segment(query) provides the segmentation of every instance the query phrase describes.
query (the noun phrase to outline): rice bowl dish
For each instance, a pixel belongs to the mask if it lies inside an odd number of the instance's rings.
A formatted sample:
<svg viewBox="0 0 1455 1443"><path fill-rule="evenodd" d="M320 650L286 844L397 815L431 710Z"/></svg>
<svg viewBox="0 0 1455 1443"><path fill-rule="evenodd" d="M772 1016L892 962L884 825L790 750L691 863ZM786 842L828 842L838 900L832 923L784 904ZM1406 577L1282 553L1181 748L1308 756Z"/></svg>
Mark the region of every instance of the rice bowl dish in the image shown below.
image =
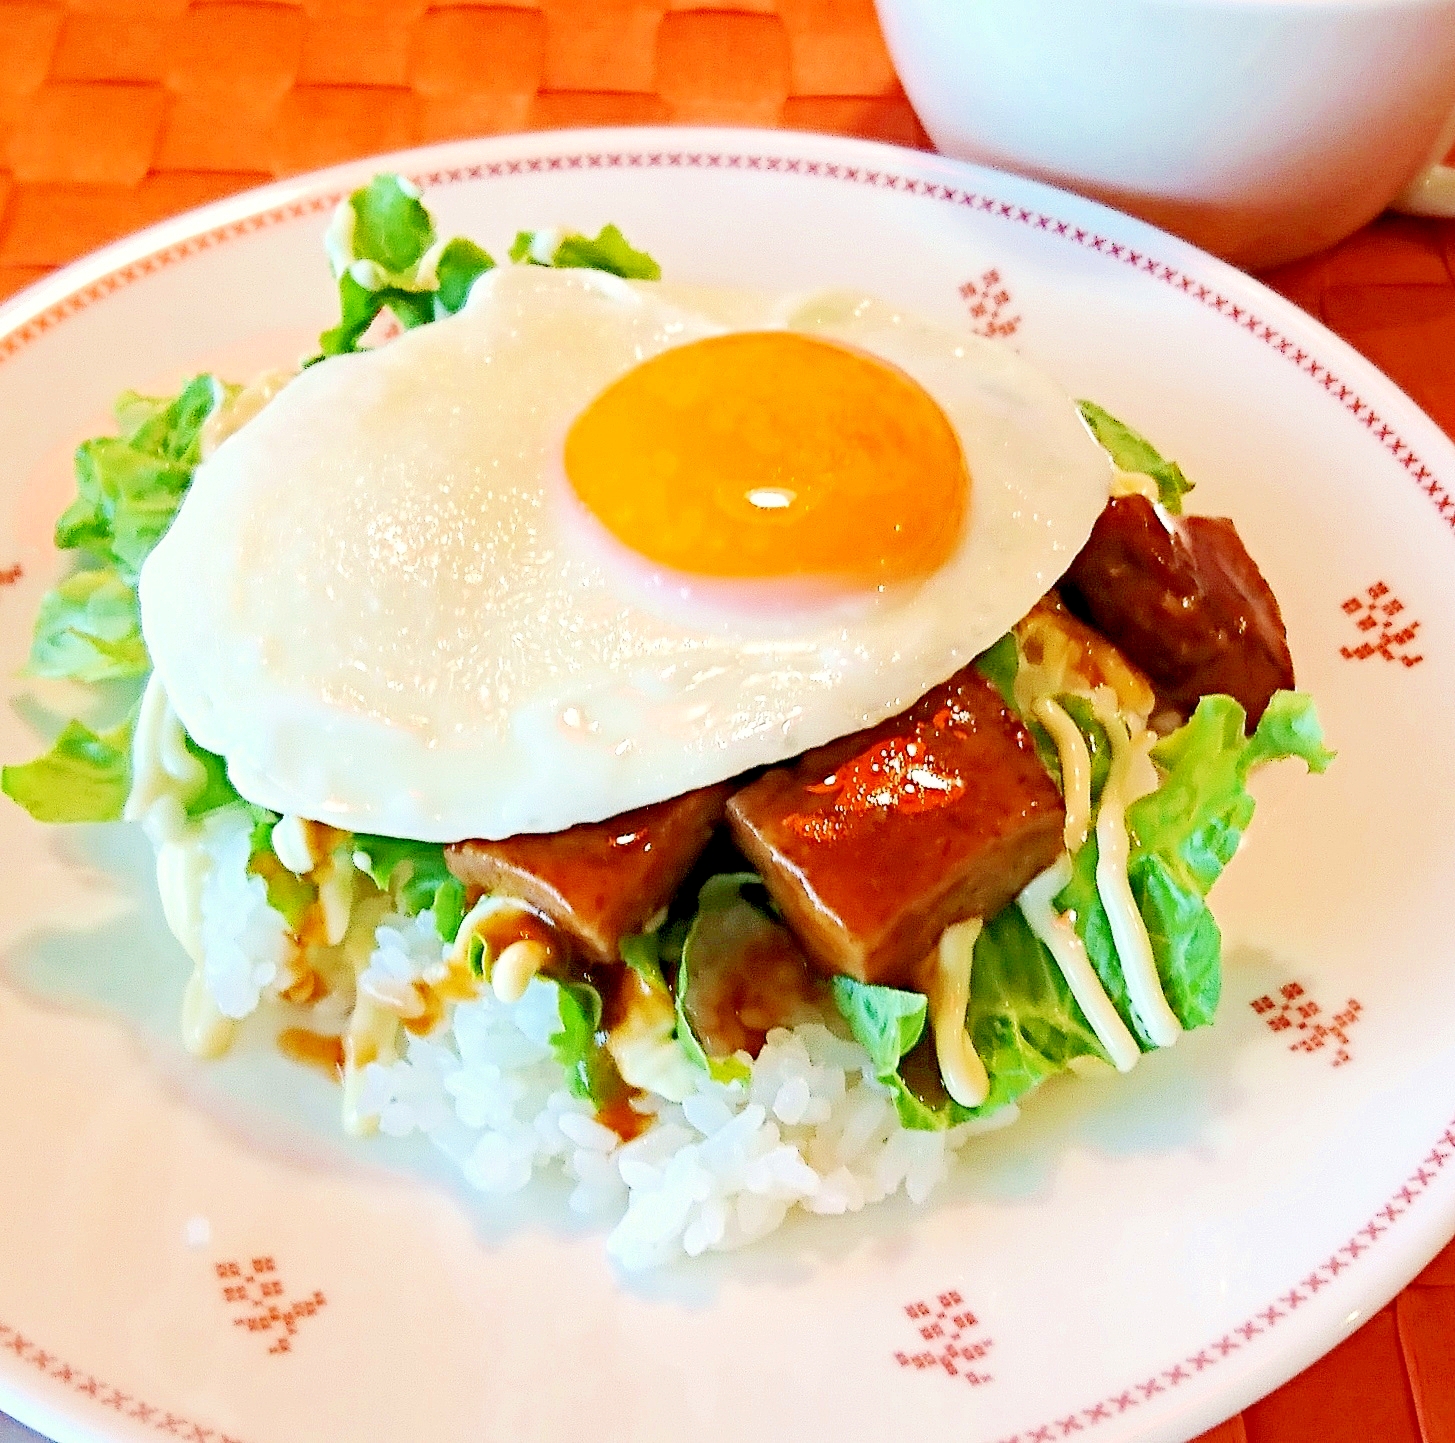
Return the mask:
<svg viewBox="0 0 1455 1443"><path fill-rule="evenodd" d="M1195 906L1252 812L1241 782L1254 765L1295 754L1320 768L1327 759L1306 701L1275 687L1246 736L1252 705L1149 681L1083 618L1037 604L1085 548L1111 495L1169 509L1181 500L1159 457L1127 465L1129 443L1033 377L1021 383L1046 408L1018 433L1050 454L1048 493L1071 498L1053 517L1033 513L1046 560L1013 537L986 544L1005 567L978 596L953 569L960 553L845 586L842 573L793 573L791 608L763 589L763 575L689 577L653 558L639 568L600 513L543 467L527 515L563 515L562 539L543 546L535 519L506 529L534 546L526 570L561 570L566 585L539 604L544 651L566 636L603 655L627 632L693 683L610 668L588 694L577 665L533 656L538 677L568 674L577 689L525 692L499 659L530 633L509 623L494 648L457 627L468 606L433 577L420 592L435 630L393 620L363 637L344 629L390 591L377 577L315 625L310 610L271 582L250 595L217 577L248 577L246 523L281 516L308 608L365 559L385 513L376 503L355 509L364 542L331 528L308 534L275 495L239 517L207 510L241 478L291 475L247 456L292 454L288 417L329 403L347 370L402 368L482 321L487 304L637 306L669 351L734 332L807 323L836 344L915 330L913 321L879 314L872 299L676 296L641 276L602 275L558 257L568 241L529 239L519 266L480 271L457 308L366 356L335 355L259 401L207 380L173 402L123 414L121 439L173 477L178 520L139 533L72 516L67 538L107 558L38 631L38 655L68 675L150 674L135 722L124 738L71 738L158 847L158 876L169 922L195 966L184 1030L195 1051L224 1048L235 1020L279 998L313 1008L298 1049L337 1062L347 1125L402 1135L418 1130L487 1192L528 1184L536 1168L560 1166L575 1185L572 1206L617 1218L607 1246L625 1267L735 1246L765 1235L793 1208L839 1214L903 1191L926 1197L968 1136L1014 1119L1017 1105L1044 1078L1073 1065L1127 1068L1217 1006L1216 928ZM914 927L853 925L771 834L793 822L816 846L845 845L873 806L908 819L966 804L925 756L979 733L994 710L1008 748L1040 772L1005 847L1015 855L996 904L966 912L952 888L916 903ZM660 897L605 932L574 906L523 895L520 838L595 826L718 787L734 788L705 824L709 838ZM967 527L995 514L997 497L1037 483L983 415L954 434L967 464ZM405 269L346 285L435 307L450 275L433 239ZM533 453L543 456L610 384L607 372L587 374L542 423ZM903 733L904 746L884 750L913 703L965 673L966 710ZM758 948L772 997L741 996L724 957ZM422 685L424 657L444 639L442 676L469 678L455 697ZM486 685L491 700L522 694L518 711L449 708ZM1191 771L1217 774L1212 819L1192 799ZM197 535L228 536L243 559L220 566ZM863 738L814 774L793 771L843 738ZM11 768L7 790L33 802L38 774ZM1002 398L1020 363L987 356ZM973 616L936 638L952 594ZM1122 836L1121 891L1101 863ZM985 887L979 853L965 858L964 887ZM902 347L886 359L932 393ZM578 595L608 597L562 627ZM844 925L818 933L806 899ZM618 342L640 366L641 329ZM321 434L320 453L336 460L339 434ZM762 790L797 786L791 807Z"/></svg>

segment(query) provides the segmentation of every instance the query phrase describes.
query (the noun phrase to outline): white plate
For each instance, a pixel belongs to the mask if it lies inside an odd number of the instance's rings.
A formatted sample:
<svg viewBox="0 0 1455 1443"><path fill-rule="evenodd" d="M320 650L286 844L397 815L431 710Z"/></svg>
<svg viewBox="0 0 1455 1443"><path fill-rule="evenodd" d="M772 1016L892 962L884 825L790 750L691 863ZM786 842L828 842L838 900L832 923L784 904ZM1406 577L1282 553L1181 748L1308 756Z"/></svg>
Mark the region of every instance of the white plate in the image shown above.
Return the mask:
<svg viewBox="0 0 1455 1443"><path fill-rule="evenodd" d="M994 332L1149 434L1197 480L1196 509L1232 515L1281 596L1302 683L1315 692L1339 761L1324 779L1292 766L1263 775L1253 839L1214 894L1228 944L1220 1023L1122 1078L1048 1086L1013 1129L978 1140L930 1206L887 1205L850 1220L804 1220L758 1251L625 1281L604 1260L601 1233L570 1221L558 1194L486 1203L444 1178L426 1146L337 1141L331 1084L276 1057L266 1034L216 1066L187 1060L174 1030L185 965L159 918L145 841L125 828L45 830L5 805L0 1043L0 1406L65 1441L176 1437L219 1443L401 1440L742 1438L1047 1440L1087 1431L1106 1441L1189 1437L1281 1382L1355 1327L1414 1274L1455 1228L1455 983L1447 923L1455 844L1442 812L1455 792L1455 752L1445 743L1455 699L1455 451L1429 420L1349 348L1264 288L1166 236L1058 191L940 159L846 140L776 133L628 131L502 137L395 159L424 184L442 223L503 253L518 226L619 224L674 277L776 286L859 285L940 319ZM366 162L230 200L132 239L45 282L0 312L0 452L7 470L0 565L21 571L0 601L6 667L18 667L41 590L59 573L48 530L71 488L64 457L126 385L165 385L206 364L240 374L296 354L330 317L331 290L319 242L330 204L375 168ZM0 756L30 756L39 706L63 711L75 698L19 683L0 727Z"/></svg>

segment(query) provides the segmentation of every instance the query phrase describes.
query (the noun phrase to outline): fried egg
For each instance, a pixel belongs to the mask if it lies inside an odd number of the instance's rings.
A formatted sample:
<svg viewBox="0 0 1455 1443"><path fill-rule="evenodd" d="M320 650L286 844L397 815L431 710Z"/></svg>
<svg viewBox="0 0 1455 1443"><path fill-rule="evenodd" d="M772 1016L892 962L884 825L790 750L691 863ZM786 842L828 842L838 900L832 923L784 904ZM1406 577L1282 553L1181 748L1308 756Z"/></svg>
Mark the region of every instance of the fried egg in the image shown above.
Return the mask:
<svg viewBox="0 0 1455 1443"><path fill-rule="evenodd" d="M309 367L200 466L174 526L146 562L140 582L144 637L175 711L198 744L225 757L234 786L253 803L348 829L438 842L553 830L614 815L790 756L899 712L995 641L1052 586L1086 538L1109 493L1110 465L1061 389L1006 347L905 314L880 299L838 292L807 297L626 282L598 272L515 266L487 273L461 312L373 350Z"/></svg>

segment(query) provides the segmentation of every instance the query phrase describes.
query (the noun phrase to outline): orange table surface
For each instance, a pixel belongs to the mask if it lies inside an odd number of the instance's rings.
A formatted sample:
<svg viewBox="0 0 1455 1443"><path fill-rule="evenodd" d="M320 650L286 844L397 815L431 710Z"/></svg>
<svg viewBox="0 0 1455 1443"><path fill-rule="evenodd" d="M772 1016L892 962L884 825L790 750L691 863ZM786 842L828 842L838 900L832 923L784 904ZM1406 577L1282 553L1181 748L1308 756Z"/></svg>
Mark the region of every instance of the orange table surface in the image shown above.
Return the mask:
<svg viewBox="0 0 1455 1443"><path fill-rule="evenodd" d="M128 231L229 192L355 156L461 136L566 126L676 122L776 126L851 134L913 146L930 144L897 80L869 0L739 0L703 8L673 0L541 0L540 4L454 5L421 0L309 0L243 4L228 0L0 0L0 297ZM1204 1436L1207 1443L1455 1443L1455 1248L1455 1243L1396 1299L1302 1376ZM1264 277L1386 370L1448 433L1455 434L1455 223L1384 217L1330 251Z"/></svg>

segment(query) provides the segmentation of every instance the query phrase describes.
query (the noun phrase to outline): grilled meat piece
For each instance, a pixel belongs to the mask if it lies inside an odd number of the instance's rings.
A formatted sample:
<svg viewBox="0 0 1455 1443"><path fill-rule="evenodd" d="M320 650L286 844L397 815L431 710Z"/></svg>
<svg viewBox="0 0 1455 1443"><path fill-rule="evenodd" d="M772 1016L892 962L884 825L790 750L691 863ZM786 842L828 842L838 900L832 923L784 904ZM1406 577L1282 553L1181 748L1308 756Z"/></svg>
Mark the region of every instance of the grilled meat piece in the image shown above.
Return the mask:
<svg viewBox="0 0 1455 1443"><path fill-rule="evenodd" d="M795 762L770 771L732 797L727 809L731 831L811 959L821 970L887 985L913 985L914 972L947 925L968 916L993 916L1061 851L1064 810L1060 794L1041 764L1027 730L993 687L971 665L928 693L904 714L809 752Z"/></svg>
<svg viewBox="0 0 1455 1443"><path fill-rule="evenodd" d="M1228 693L1247 711L1249 729L1256 725L1274 691L1294 686L1294 672L1278 602L1228 519L1202 516L1166 517L1145 497L1134 495L1111 499L1059 588L1068 609L1094 626L1150 678L1162 702L1187 716L1203 694Z"/></svg>
<svg viewBox="0 0 1455 1443"><path fill-rule="evenodd" d="M617 963L620 940L642 930L652 916L665 907L707 844L723 813L732 783L722 783L613 817L550 834L524 834L498 842L469 839L446 847L446 862L452 872L469 887L519 898L545 915L576 942L588 962Z"/></svg>

